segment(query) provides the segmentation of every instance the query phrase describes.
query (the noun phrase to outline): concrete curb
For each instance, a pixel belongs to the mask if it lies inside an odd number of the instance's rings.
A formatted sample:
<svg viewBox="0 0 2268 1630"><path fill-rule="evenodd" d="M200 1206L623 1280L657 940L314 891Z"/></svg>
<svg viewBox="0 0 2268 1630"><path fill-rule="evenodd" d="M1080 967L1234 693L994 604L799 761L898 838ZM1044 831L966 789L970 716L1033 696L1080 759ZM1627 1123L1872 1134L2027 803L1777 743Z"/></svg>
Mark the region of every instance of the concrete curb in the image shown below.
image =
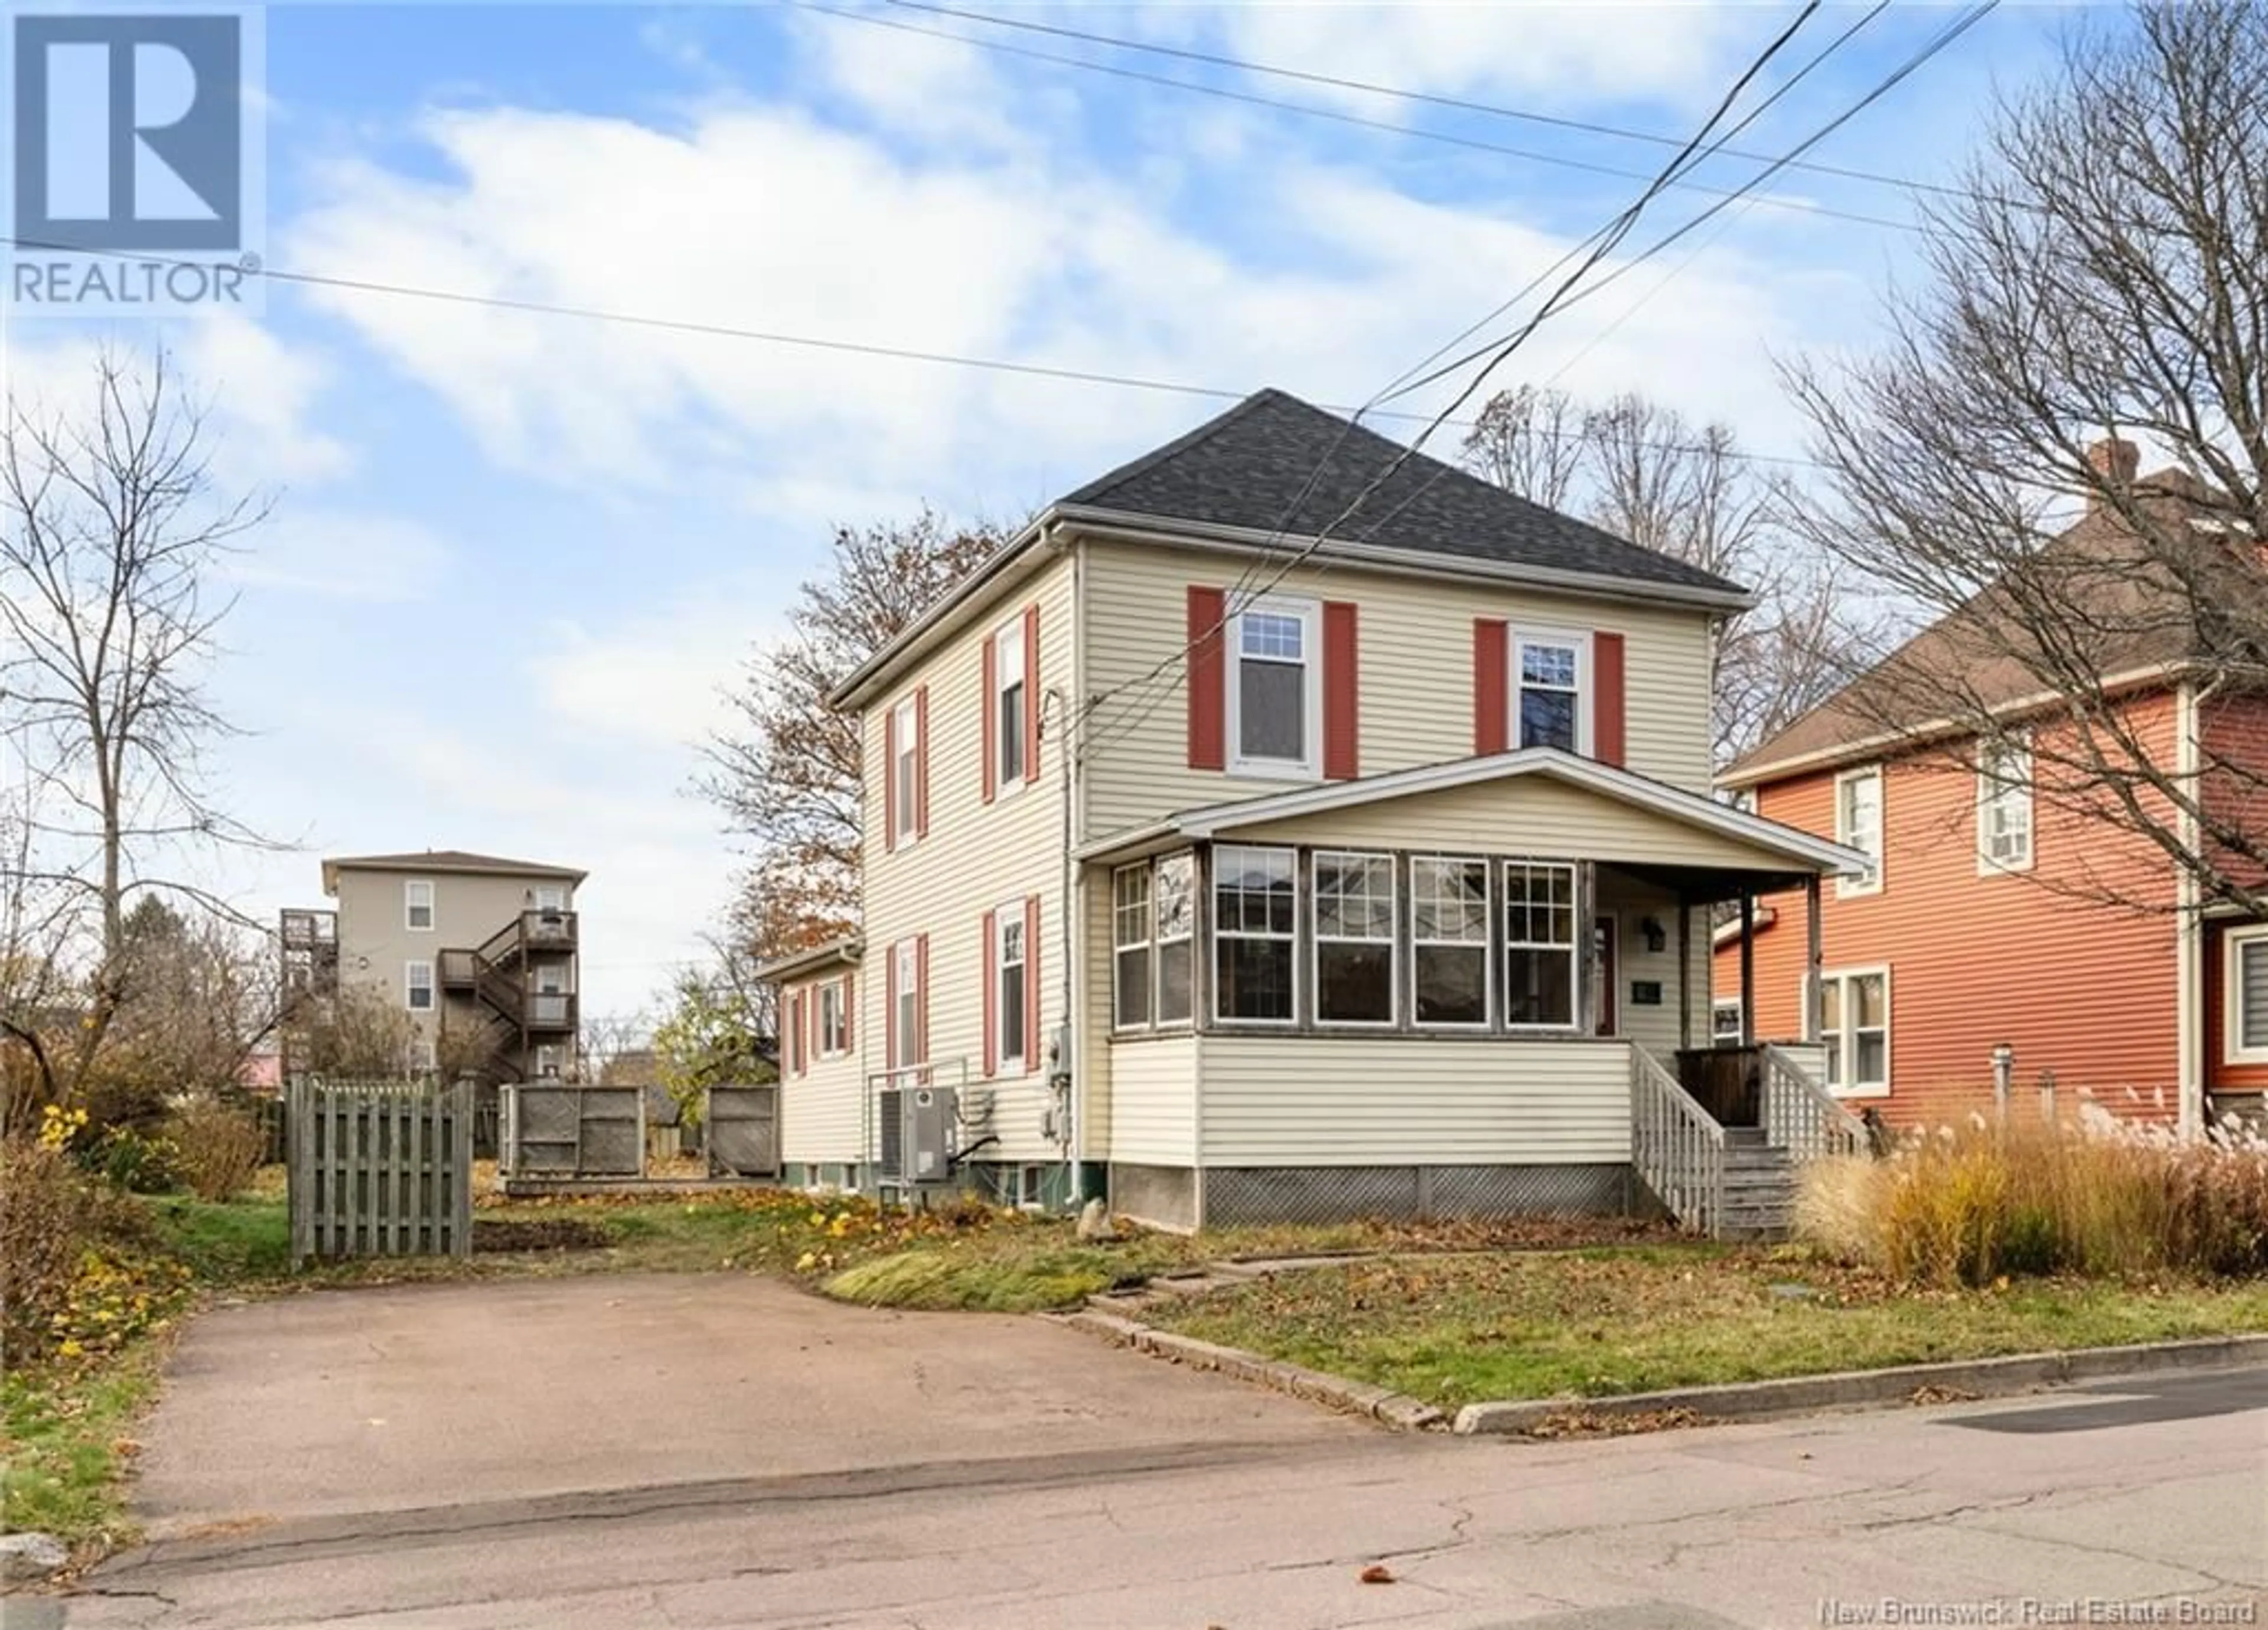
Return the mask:
<svg viewBox="0 0 2268 1630"><path fill-rule="evenodd" d="M1244 1350L1224 1346L1161 1331L1119 1315L1091 1308L1062 1317L1064 1323L1130 1349L1199 1369L1211 1370L1351 1413L1365 1415L1398 1431L1438 1428L1447 1421L1443 1412L1418 1399L1385 1389L1312 1370Z"/></svg>
<svg viewBox="0 0 2268 1630"><path fill-rule="evenodd" d="M2018 1393L2088 1380L2157 1372L2214 1368L2268 1361L2268 1335L2247 1335L1945 1362L1593 1398L1575 1397L1468 1405L1458 1412L1452 1428L1458 1435L1523 1435L1549 1421L1572 1416L1611 1417L1685 1410L1706 1420L1728 1420L1907 1402L1924 1388L1977 1397Z"/></svg>

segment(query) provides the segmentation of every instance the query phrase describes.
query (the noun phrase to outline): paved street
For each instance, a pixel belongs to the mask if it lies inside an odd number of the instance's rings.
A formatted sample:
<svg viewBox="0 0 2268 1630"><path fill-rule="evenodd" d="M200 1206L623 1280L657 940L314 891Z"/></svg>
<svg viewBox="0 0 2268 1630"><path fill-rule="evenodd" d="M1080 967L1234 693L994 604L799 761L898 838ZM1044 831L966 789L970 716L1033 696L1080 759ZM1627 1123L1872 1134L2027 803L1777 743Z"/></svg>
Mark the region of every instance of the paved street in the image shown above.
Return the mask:
<svg viewBox="0 0 2268 1630"><path fill-rule="evenodd" d="M146 1501L158 1543L102 1570L67 1608L14 1602L6 1624L431 1626L436 1630L659 1625L1102 1630L1533 1624L1551 1630L1875 1623L1961 1622L1969 1604L2032 1599L2031 1622L2086 1622L2088 1601L2255 1612L2268 1574L2268 1370L2150 1380L2024 1399L1574 1443L1535 1444L1396 1436L1105 1347L1038 1321L899 1317L833 1308L753 1280L587 1280L299 1298L215 1314L189 1334L171 1399L153 1424ZM1381 1561L1395 1582L1358 1580Z"/></svg>

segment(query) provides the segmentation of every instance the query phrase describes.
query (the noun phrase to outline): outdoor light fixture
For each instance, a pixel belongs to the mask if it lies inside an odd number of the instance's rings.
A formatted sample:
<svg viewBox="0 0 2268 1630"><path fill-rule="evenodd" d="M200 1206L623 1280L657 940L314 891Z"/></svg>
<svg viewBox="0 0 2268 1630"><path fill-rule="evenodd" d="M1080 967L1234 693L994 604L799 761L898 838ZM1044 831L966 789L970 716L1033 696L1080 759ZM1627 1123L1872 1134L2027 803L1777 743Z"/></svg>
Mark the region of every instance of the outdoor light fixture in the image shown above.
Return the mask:
<svg viewBox="0 0 2268 1630"><path fill-rule="evenodd" d="M1666 944L1666 929L1659 919L1650 916L1641 920L1640 930L1649 954L1660 954L1664 950Z"/></svg>

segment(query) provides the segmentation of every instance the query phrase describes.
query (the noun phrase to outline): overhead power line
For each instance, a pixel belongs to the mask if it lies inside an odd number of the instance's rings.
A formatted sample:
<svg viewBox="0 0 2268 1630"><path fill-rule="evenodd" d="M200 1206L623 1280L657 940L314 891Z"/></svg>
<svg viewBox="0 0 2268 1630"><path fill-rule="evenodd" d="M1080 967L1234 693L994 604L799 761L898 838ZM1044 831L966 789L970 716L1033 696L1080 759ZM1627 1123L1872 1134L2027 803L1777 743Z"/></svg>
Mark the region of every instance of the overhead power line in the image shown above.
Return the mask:
<svg viewBox="0 0 2268 1630"><path fill-rule="evenodd" d="M783 4L845 21L940 40L1011 55L1366 129L1618 179L1652 181L1649 173L1445 132L1142 70L1117 64L1035 49L947 29L936 28L810 0L782 0ZM1806 199L1766 197L1756 200L1763 206L1906 232L1921 231L1914 222L1840 209ZM1734 188L1682 179L1674 184L1684 189L1728 198L1736 195Z"/></svg>
<svg viewBox="0 0 2268 1630"><path fill-rule="evenodd" d="M1233 402L1244 399L1251 391L1145 376L960 354L579 305L298 270L265 264L244 274L286 285L400 298L668 332L989 372L1009 375ZM180 256L124 254L57 240L0 237L0 243L14 248L56 254L94 254L141 265L202 269L208 263ZM1752 461L1816 468L1816 461L1799 455L1757 453L1742 454ZM1371 417L1419 423L1428 417L1413 411L1378 409ZM1354 410L1345 404L1324 404L1336 413ZM1660 451L1700 450L1661 443Z"/></svg>
<svg viewBox="0 0 2268 1630"><path fill-rule="evenodd" d="M1683 137L1351 77L1263 63L1233 55L1108 35L1081 29L915 0L885 0L894 8L1142 53L1270 77L1388 98L1406 102L1670 148L1681 146ZM1849 166L1803 160L1791 166L1811 173L1922 193L1962 197L1965 190L1957 187ZM1771 163L1772 156L1725 147L1722 157L1759 164Z"/></svg>
<svg viewBox="0 0 2268 1630"><path fill-rule="evenodd" d="M1258 560L1240 577L1235 592L1224 598L1223 612L1213 626L1193 638L1130 684L1100 693L1082 709L1082 719L1123 690L1153 688L1158 691L1145 705L1138 699L1121 708L1119 736L1141 724L1172 690L1192 652L1219 635L1240 607L1265 594L1309 557L1376 492L1422 450L1425 443L1554 311L1589 271L1628 235L1649 205L1675 179L1749 85L1819 9L1822 0L1808 0L1792 22L1773 39L1727 90L1708 118L1632 203L1591 240L1589 250L1521 330L1502 345L1409 445L1399 449L1337 513L1279 564L1265 582L1244 594ZM1355 425L1350 422L1288 508L1277 536L1289 525L1322 471L1336 457ZM1116 739L1103 720L1088 741L1087 751Z"/></svg>

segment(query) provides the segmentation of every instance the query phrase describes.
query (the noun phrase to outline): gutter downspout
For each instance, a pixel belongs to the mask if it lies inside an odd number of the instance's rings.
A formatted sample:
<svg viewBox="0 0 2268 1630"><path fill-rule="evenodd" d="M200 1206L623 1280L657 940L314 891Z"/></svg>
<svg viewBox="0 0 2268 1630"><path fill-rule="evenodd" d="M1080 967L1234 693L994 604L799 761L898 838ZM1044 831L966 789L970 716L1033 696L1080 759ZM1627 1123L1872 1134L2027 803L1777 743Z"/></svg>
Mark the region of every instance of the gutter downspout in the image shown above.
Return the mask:
<svg viewBox="0 0 2268 1630"><path fill-rule="evenodd" d="M1083 1036L1079 1033L1074 966L1077 941L1075 916L1081 911L1079 865L1072 857L1074 833L1074 778L1079 764L1071 698L1081 690L1084 611L1081 549L1071 545L1071 660L1067 687L1050 691L1064 738L1057 755L1062 783L1061 815L1060 1000L1062 1004L1064 1076L1063 1124L1066 1208L1076 1210L1079 1204L1079 1083L1085 1066Z"/></svg>

